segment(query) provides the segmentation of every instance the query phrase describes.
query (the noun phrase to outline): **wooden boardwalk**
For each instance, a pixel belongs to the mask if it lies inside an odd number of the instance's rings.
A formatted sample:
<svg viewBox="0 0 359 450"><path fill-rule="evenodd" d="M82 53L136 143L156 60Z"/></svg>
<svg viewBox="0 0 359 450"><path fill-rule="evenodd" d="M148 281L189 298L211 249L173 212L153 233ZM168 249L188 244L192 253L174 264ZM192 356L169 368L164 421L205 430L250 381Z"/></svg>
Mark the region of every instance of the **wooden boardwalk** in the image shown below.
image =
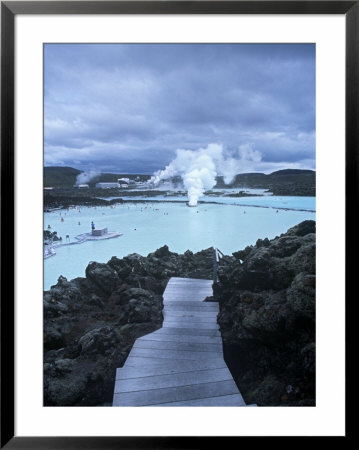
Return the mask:
<svg viewBox="0 0 359 450"><path fill-rule="evenodd" d="M182 278L170 278L164 293L164 321L161 329L137 339L123 367L117 369L114 393L113 406L246 406L242 397L223 359L222 340L217 322L218 302L202 302L206 297L212 295L212 281Z"/></svg>

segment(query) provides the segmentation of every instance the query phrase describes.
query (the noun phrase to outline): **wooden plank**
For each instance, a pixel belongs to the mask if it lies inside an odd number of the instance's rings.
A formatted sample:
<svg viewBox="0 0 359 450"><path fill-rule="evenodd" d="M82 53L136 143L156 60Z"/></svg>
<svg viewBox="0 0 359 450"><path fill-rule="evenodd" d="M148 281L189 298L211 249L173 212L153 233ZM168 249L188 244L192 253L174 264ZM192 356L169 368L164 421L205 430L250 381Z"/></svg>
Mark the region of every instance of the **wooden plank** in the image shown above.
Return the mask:
<svg viewBox="0 0 359 450"><path fill-rule="evenodd" d="M126 365L124 367L116 369L116 380L148 377L160 375L181 374L188 372L195 372L201 370L213 370L222 369L229 370L225 364L217 364L218 367L214 366L209 368L203 368L203 364L192 364L188 365L183 363L175 365L154 365L150 367L141 367Z"/></svg>
<svg viewBox="0 0 359 450"><path fill-rule="evenodd" d="M174 283L170 282L167 284L165 292L176 292L181 291L194 292L198 291L209 292L213 293L212 282L208 283L204 282L192 281L188 281L184 282L180 282Z"/></svg>
<svg viewBox="0 0 359 450"><path fill-rule="evenodd" d="M220 359L222 358L222 354L218 352L189 351L171 350L166 350L148 349L133 347L130 352L129 356L150 357L152 358L165 359L204 360L217 358Z"/></svg>
<svg viewBox="0 0 359 450"><path fill-rule="evenodd" d="M165 337L162 332L162 334L152 333L137 339L137 341L149 341L172 342L191 342L209 344L217 344L222 346L222 341L221 337L217 336L209 336L193 335L189 335L185 334L179 335L173 334L175 335L167 334Z"/></svg>
<svg viewBox="0 0 359 450"><path fill-rule="evenodd" d="M195 367L187 367L182 364L176 366L160 365L154 365L150 367L142 367L132 366L128 365L123 367L116 370L116 380L120 379L139 378L150 376L164 375L175 374L182 374L187 372L191 372L199 370L212 370L213 368L207 369L203 369L203 364ZM216 364L220 367L213 367L215 369L224 368L228 368L222 364Z"/></svg>
<svg viewBox="0 0 359 450"><path fill-rule="evenodd" d="M171 307L171 308L175 306L185 306L192 307L190 306L202 308L219 308L219 306L218 302L212 302L196 301L178 301L174 300L166 306L167 309L167 306Z"/></svg>
<svg viewBox="0 0 359 450"><path fill-rule="evenodd" d="M223 359L218 358L214 359L201 360L195 361L197 360L169 359L162 359L146 357L142 357L128 356L125 364L125 368L130 367L146 368L159 367L165 367L174 370L182 371L193 370L219 368L227 367Z"/></svg>
<svg viewBox="0 0 359 450"><path fill-rule="evenodd" d="M175 289L166 289L164 293L164 296L182 295L186 294L189 296L197 296L195 297L203 296L203 301L207 296L211 296L213 295L213 291L208 289L195 288L191 289L183 288L177 288Z"/></svg>
<svg viewBox="0 0 359 450"><path fill-rule="evenodd" d="M176 301L177 302L197 302L201 304L203 303L203 300L207 297L204 295L197 295L199 296L194 295L188 296L190 295L182 294L175 294L175 295L168 296L170 295L164 295L163 298L163 304L166 305ZM207 303L212 303L210 302L204 302Z"/></svg>
<svg viewBox="0 0 359 450"><path fill-rule="evenodd" d="M201 304L204 303L212 303L210 302L204 302L204 299L210 295L206 295L208 294L197 292L192 294L184 292L180 292L182 293L167 293L163 295L163 300L164 304L169 303L173 301L194 302L197 302Z"/></svg>
<svg viewBox="0 0 359 450"><path fill-rule="evenodd" d="M227 380L218 382L208 383L186 386L182 386L131 392L118 394L114 394L113 406L136 406L153 405L161 403L165 403L199 399L223 395L238 394L238 390L233 380Z"/></svg>
<svg viewBox="0 0 359 450"><path fill-rule="evenodd" d="M187 279L184 281L180 281L174 282L170 281L167 285L166 288L176 288L176 287L193 288L212 289L213 283L211 280L209 283L205 280L195 280Z"/></svg>
<svg viewBox="0 0 359 450"><path fill-rule="evenodd" d="M242 396L238 392L238 394L227 395L223 396L218 396L194 400L190 400L177 402L164 403L153 405L154 406L175 406L173 407L182 406L188 406L186 407L195 406L204 406L202 407L211 406L216 406L220 407L225 406L246 406ZM249 406L257 406L255 405L246 405Z"/></svg>
<svg viewBox="0 0 359 450"><path fill-rule="evenodd" d="M215 311L193 311L183 310L171 311L166 308L165 312L164 313L166 318L169 317L187 317L200 318L207 317L211 319L212 320L216 320L218 315L219 314Z"/></svg>
<svg viewBox="0 0 359 450"><path fill-rule="evenodd" d="M182 327L183 329L187 328L188 329L204 329L213 330L211 329L218 330L220 326L216 323L208 322L195 322L181 321L183 322L177 321L170 321L168 320L163 322L163 328L177 328Z"/></svg>
<svg viewBox="0 0 359 450"><path fill-rule="evenodd" d="M203 284L208 283L212 284L213 282L212 280L196 278L192 278L176 277L171 277L168 283L168 284L183 283L187 284L190 283L201 283Z"/></svg>
<svg viewBox="0 0 359 450"><path fill-rule="evenodd" d="M175 286L169 286L165 289L164 293L172 293L170 294L177 293L186 292L190 294L194 294L198 292L206 293L210 293L213 294L213 290L212 287L203 286L199 285L179 285Z"/></svg>
<svg viewBox="0 0 359 450"><path fill-rule="evenodd" d="M180 302L183 304L178 305L173 303L178 303L176 302L170 302L172 303L167 303L165 308L166 312L179 311L200 312L200 313L211 312L218 314L219 310L218 304L214 304L214 306L211 306L211 303L204 303L196 304L196 306L190 305L186 305L186 303L191 303L189 302ZM207 306L210 305L209 307Z"/></svg>
<svg viewBox="0 0 359 450"><path fill-rule="evenodd" d="M204 336L202 335L210 336L221 337L221 335L219 331L220 330L216 328L214 329L210 329L188 328L179 328L173 327L165 328L163 327L160 329L150 334L158 333L156 334L166 334L187 335L192 335Z"/></svg>
<svg viewBox="0 0 359 450"><path fill-rule="evenodd" d="M165 311L164 316L164 322L178 322L179 324L186 323L207 323L216 324L217 315L211 316L213 317L203 316L195 316L187 315L189 316L173 315L169 314L169 316Z"/></svg>
<svg viewBox="0 0 359 450"><path fill-rule="evenodd" d="M198 292L213 293L213 291L212 287L203 286L197 285L187 285L183 286L179 285L177 286L168 286L165 291L165 293L169 293L186 292L192 294Z"/></svg>
<svg viewBox="0 0 359 450"><path fill-rule="evenodd" d="M141 391L166 388L180 386L185 386L194 385L212 382L218 382L232 379L231 373L225 368L220 369L202 370L182 373L152 376L147 376L140 378L134 378L117 380L115 384L115 393L119 393Z"/></svg>
<svg viewBox="0 0 359 450"><path fill-rule="evenodd" d="M180 286L182 285L179 285L175 286L168 286L165 291L165 293L169 293L184 292L193 293L200 292L213 293L213 291L212 287L203 286L199 285L186 285Z"/></svg>
<svg viewBox="0 0 359 450"><path fill-rule="evenodd" d="M215 344L192 342L178 342L169 341L143 340L137 339L133 347L134 348L146 348L164 350L196 351L211 352L216 352L223 353L223 349L222 344Z"/></svg>
<svg viewBox="0 0 359 450"><path fill-rule="evenodd" d="M207 296L212 296L213 294L213 290L211 289L206 288L202 288L198 286L190 288L186 287L182 287L178 286L179 287L166 289L164 292L164 295L168 294L170 295L187 293L189 295L196 295L200 293L204 295L203 299Z"/></svg>
<svg viewBox="0 0 359 450"><path fill-rule="evenodd" d="M167 285L168 287L177 286L183 286L187 287L191 286L212 287L214 281L210 280L202 280L191 278L184 278L181 280L170 280Z"/></svg>
<svg viewBox="0 0 359 450"><path fill-rule="evenodd" d="M176 285L168 286L165 291L166 292L172 292L170 293L184 291L193 293L198 291L214 293L213 292L212 286L205 286L198 284L186 284L180 285L182 284L178 284Z"/></svg>

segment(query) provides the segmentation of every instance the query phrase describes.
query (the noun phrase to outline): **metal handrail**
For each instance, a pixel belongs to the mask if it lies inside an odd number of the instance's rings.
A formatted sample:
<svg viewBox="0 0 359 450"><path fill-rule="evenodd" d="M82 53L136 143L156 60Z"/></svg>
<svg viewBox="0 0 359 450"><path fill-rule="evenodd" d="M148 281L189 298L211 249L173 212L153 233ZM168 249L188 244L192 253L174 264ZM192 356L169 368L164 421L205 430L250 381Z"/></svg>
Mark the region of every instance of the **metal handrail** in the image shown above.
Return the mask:
<svg viewBox="0 0 359 450"><path fill-rule="evenodd" d="M218 266L220 258L221 257L225 257L225 255L217 248L213 247L213 283L217 283L218 281Z"/></svg>

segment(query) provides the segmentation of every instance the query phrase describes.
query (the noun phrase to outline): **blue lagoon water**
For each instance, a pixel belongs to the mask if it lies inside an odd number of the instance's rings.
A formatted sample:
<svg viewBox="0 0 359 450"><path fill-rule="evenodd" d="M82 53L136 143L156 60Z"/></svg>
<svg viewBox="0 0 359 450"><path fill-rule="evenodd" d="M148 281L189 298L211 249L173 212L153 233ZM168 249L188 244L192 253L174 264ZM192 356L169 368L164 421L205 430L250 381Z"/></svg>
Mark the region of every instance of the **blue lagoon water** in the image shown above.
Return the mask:
<svg viewBox="0 0 359 450"><path fill-rule="evenodd" d="M44 226L46 230L49 224L52 231L56 231L64 240L67 234L73 243L77 235L91 231L91 220L99 228L107 227L109 231L118 231L124 234L117 238L99 241L89 241L78 245L64 246L56 249L56 255L44 261L44 290L48 289L57 282L58 277L62 275L69 279L85 275L85 269L90 261L106 262L113 256L122 257L132 253L138 253L144 256L162 246L167 244L172 252L182 253L188 249L194 252L214 246L220 249L223 253L228 254L255 243L258 238L273 238L302 221L309 219L315 220L315 197L289 197L259 196L241 198L219 197L203 197L204 202L193 208L188 207L182 198L174 197L154 198L157 202L118 204L112 207L85 207L49 212L44 214Z"/></svg>

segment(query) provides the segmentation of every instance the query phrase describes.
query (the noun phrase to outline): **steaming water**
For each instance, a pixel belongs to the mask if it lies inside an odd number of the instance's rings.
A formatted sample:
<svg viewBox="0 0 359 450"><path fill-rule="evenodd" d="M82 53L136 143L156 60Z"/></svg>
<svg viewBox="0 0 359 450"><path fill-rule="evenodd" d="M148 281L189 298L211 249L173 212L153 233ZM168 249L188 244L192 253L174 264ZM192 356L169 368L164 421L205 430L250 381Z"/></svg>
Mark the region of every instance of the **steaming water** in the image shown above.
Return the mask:
<svg viewBox="0 0 359 450"><path fill-rule="evenodd" d="M220 201L224 204L201 204L195 208L188 208L184 202L128 203L112 207L83 207L79 209L55 211L44 214L44 228L51 224L51 230L56 232L65 240L66 234L70 235L71 241L75 241L75 236L90 231L90 224L93 219L97 228L107 227L109 231L120 231L124 235L117 238L95 242L91 241L76 245L57 248L56 255L44 261L44 289L48 289L57 282L57 278L62 275L69 279L85 275L85 269L90 261L106 262L113 256L122 257L131 253L148 254L167 243L171 251L182 253L188 249L194 252L214 246L220 249L223 253L228 254L255 243L258 238L273 238L302 221L309 219L315 220L315 198L301 197L274 197L227 198L209 197L209 201ZM225 203L241 203L247 206L234 206ZM65 222L60 222L62 216ZM294 208L289 210L280 208Z"/></svg>

